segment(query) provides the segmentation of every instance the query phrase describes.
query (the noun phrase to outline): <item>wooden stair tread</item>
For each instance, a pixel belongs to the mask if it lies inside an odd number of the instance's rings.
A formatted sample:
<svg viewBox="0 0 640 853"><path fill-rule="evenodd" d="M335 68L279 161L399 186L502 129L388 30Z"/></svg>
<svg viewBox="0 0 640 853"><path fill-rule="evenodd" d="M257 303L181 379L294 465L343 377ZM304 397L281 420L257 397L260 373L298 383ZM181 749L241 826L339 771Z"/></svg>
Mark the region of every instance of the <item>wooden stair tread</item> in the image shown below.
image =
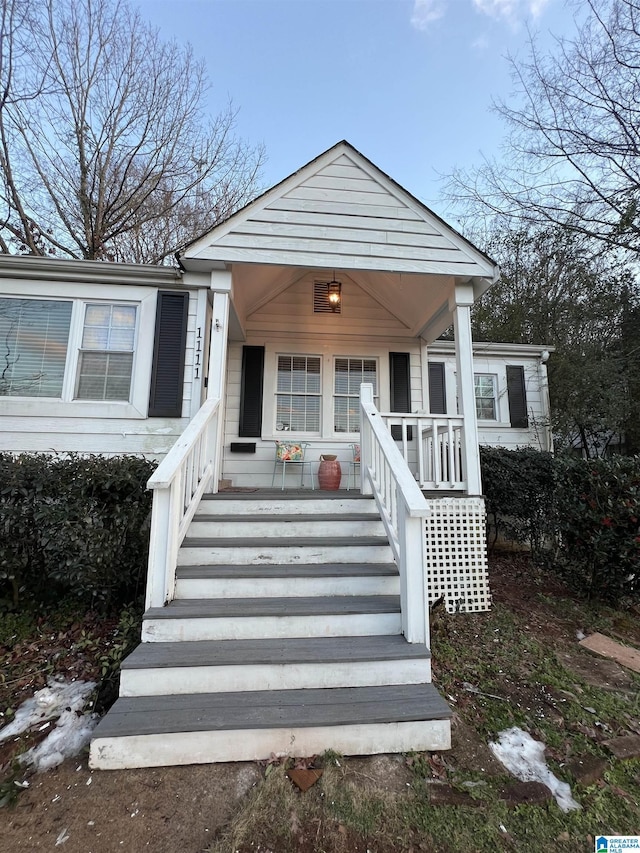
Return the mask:
<svg viewBox="0 0 640 853"><path fill-rule="evenodd" d="M184 732L312 727L406 722L450 719L453 713L431 684L346 688L312 689L299 690L150 696L131 698L119 698L94 732L93 739Z"/></svg>
<svg viewBox="0 0 640 853"><path fill-rule="evenodd" d="M243 537L239 538L193 537L188 537L183 540L182 548L214 547L218 548L261 547L337 547L384 546L389 544L387 536L355 536L335 537L320 536L314 537Z"/></svg>
<svg viewBox="0 0 640 853"><path fill-rule="evenodd" d="M219 666L277 664L364 662L430 658L429 650L424 645L408 643L401 635L383 635L358 637L339 637L198 641L156 642L141 643L122 663L121 669L137 669L200 666Z"/></svg>
<svg viewBox="0 0 640 853"><path fill-rule="evenodd" d="M353 522L361 521L365 522L380 521L380 516L375 513L323 513L280 514L254 513L240 514L236 513L227 515L198 513L193 517L193 522L248 523L265 522L274 524L303 523L316 522L320 523L329 522Z"/></svg>
<svg viewBox="0 0 640 853"><path fill-rule="evenodd" d="M176 574L177 579L248 578L331 578L398 576L398 570L395 563L345 564L286 564L274 565L270 564L256 565L186 565L177 567Z"/></svg>
<svg viewBox="0 0 640 853"><path fill-rule="evenodd" d="M400 596L376 595L374 596L332 596L242 599L174 599L166 607L151 608L144 613L144 620L186 618L218 618L272 616L308 616L334 614L364 614L400 612Z"/></svg>
<svg viewBox="0 0 640 853"><path fill-rule="evenodd" d="M342 500L346 499L353 500L374 501L372 495L364 495L356 490L348 490L344 489L333 491L288 488L284 490L273 488L258 488L245 491L224 490L214 494L210 493L203 494L202 501L235 500L257 500L272 501L276 499L281 500Z"/></svg>

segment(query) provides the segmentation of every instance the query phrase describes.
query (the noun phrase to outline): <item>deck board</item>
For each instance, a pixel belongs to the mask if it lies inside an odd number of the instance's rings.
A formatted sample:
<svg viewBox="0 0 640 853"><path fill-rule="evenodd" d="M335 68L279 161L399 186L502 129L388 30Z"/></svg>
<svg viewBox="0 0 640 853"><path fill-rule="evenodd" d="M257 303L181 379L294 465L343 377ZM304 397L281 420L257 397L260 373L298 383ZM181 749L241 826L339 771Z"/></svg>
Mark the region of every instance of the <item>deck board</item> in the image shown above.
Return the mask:
<svg viewBox="0 0 640 853"><path fill-rule="evenodd" d="M277 524L312 522L368 522L381 520L379 514L365 513L332 513L328 514L304 513L284 515L261 513L243 514L211 514L199 513L194 518L195 522L247 523L266 522Z"/></svg>
<svg viewBox="0 0 640 853"><path fill-rule="evenodd" d="M395 563L385 563L357 564L290 564L272 565L268 564L258 565L209 565L177 566L176 577L180 579L185 578L197 579L228 578L303 578L377 577L398 576L398 570Z"/></svg>
<svg viewBox="0 0 640 853"><path fill-rule="evenodd" d="M142 643L122 662L122 669L166 668L175 667L323 663L329 664L408 659L430 659L430 654L426 647L419 644L410 644L400 635L358 637L265 639L253 640L188 641Z"/></svg>
<svg viewBox="0 0 640 853"><path fill-rule="evenodd" d="M352 596L264 598L254 599L174 599L165 607L148 609L143 616L145 620L153 619L194 618L281 616L308 616L334 614L340 615L359 614L395 613L400 611L400 596L376 596Z"/></svg>
<svg viewBox="0 0 640 853"><path fill-rule="evenodd" d="M450 709L431 684L395 686L204 694L126 698L118 699L107 716L100 723L94 733L94 739L120 736L183 732L259 729L386 723L448 719L452 716Z"/></svg>
<svg viewBox="0 0 640 853"><path fill-rule="evenodd" d="M385 536L352 536L327 538L326 536L308 537L294 536L296 537L278 537L242 538L188 537L183 540L182 548L214 547L219 548L258 547L339 547L388 546L390 540Z"/></svg>

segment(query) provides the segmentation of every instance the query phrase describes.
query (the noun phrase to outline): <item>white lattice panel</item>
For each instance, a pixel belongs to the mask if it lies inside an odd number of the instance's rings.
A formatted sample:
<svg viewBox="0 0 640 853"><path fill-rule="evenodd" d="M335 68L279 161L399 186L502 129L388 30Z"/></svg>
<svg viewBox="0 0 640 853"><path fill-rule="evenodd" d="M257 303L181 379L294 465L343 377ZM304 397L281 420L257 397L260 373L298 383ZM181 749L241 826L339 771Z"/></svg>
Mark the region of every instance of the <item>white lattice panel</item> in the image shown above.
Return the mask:
<svg viewBox="0 0 640 853"><path fill-rule="evenodd" d="M427 597L430 604L443 597L448 612L480 612L490 609L491 597L488 581L484 498L438 498L429 500L431 512L426 520L427 574Z"/></svg>

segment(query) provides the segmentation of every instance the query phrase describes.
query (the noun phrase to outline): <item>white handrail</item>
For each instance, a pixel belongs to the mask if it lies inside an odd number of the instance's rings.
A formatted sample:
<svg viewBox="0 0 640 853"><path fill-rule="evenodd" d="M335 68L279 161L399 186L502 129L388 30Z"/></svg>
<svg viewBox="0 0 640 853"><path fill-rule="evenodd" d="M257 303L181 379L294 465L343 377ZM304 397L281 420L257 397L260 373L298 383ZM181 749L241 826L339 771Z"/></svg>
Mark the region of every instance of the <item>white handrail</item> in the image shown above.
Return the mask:
<svg viewBox="0 0 640 853"><path fill-rule="evenodd" d="M173 598L178 550L202 496L207 488L215 487L216 479L215 464L218 432L219 398L205 402L148 481L147 488L154 490L152 508L146 599L146 607L161 607Z"/></svg>
<svg viewBox="0 0 640 853"><path fill-rule="evenodd" d="M373 386L369 383L363 383L360 390L361 430L361 489L364 494L373 494L382 518L400 574L402 630L407 642L429 644L429 623L426 590L426 538L425 519L429 514L429 506L373 402Z"/></svg>

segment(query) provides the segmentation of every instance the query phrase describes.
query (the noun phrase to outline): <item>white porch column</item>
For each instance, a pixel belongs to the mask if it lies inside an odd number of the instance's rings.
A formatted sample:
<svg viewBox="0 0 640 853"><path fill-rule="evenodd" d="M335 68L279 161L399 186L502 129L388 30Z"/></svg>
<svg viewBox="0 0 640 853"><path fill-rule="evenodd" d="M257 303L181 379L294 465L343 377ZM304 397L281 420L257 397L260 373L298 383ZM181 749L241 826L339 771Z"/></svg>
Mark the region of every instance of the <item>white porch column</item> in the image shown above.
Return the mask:
<svg viewBox="0 0 640 853"><path fill-rule="evenodd" d="M470 312L474 301L472 284L456 284L454 293L450 299L450 309L453 313L454 325L458 400L460 413L464 420L463 433L463 455L464 469L466 473L467 491L468 495L481 495L482 491L475 398L473 357Z"/></svg>
<svg viewBox="0 0 640 853"><path fill-rule="evenodd" d="M215 270L211 272L211 289L213 293L212 318L211 324L207 398L221 400L217 415L211 425L216 434L210 437L215 443L213 474L212 491L217 492L221 469L222 450L224 441L225 408L229 318L229 311L231 287L231 271Z"/></svg>

